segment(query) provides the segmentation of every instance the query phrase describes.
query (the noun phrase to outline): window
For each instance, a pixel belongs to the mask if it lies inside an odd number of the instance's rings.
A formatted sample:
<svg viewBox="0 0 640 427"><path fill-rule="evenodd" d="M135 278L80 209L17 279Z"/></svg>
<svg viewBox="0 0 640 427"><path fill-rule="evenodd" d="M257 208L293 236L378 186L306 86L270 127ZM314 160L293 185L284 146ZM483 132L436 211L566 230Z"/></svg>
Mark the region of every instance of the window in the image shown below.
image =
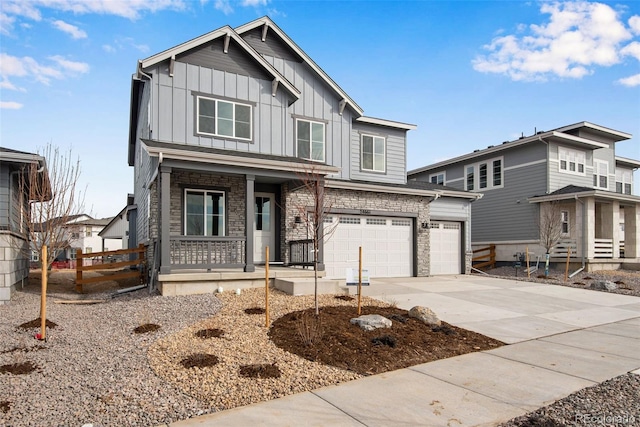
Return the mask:
<svg viewBox="0 0 640 427"><path fill-rule="evenodd" d="M32 250L31 252L31 256L30 258L31 262L38 262L40 258L39 256L39 252L35 250Z"/></svg>
<svg viewBox="0 0 640 427"><path fill-rule="evenodd" d="M271 221L271 202L270 197L263 197L259 196L255 198L255 229L259 231L270 231Z"/></svg>
<svg viewBox="0 0 640 427"><path fill-rule="evenodd" d="M585 174L585 168L586 156L584 152L563 147L559 147L559 168L560 172L567 173L583 175Z"/></svg>
<svg viewBox="0 0 640 427"><path fill-rule="evenodd" d="M606 190L608 189L608 162L602 161L594 160L594 168L593 183L594 187Z"/></svg>
<svg viewBox="0 0 640 427"><path fill-rule="evenodd" d="M234 102L219 100L197 96L197 132L201 134L251 140L252 136L252 117L251 106Z"/></svg>
<svg viewBox="0 0 640 427"><path fill-rule="evenodd" d="M71 260L76 260L77 258L77 248L72 248L69 255Z"/></svg>
<svg viewBox="0 0 640 427"><path fill-rule="evenodd" d="M71 235L72 239L79 239L80 237L80 233L78 232L72 232Z"/></svg>
<svg viewBox="0 0 640 427"><path fill-rule="evenodd" d="M489 190L502 187L503 185L503 170L502 166L503 162L503 158L496 158L470 165L465 165L465 190L469 191L480 190Z"/></svg>
<svg viewBox="0 0 640 427"><path fill-rule="evenodd" d="M429 181L433 184L444 185L445 181L445 174L446 173L443 172L431 175L430 174Z"/></svg>
<svg viewBox="0 0 640 427"><path fill-rule="evenodd" d="M366 224L369 225L386 225L386 221L385 219L373 218L367 218L366 220Z"/></svg>
<svg viewBox="0 0 640 427"><path fill-rule="evenodd" d="M92 247L88 247L85 249L85 253L92 253Z"/></svg>
<svg viewBox="0 0 640 427"><path fill-rule="evenodd" d="M620 169L616 169L616 192L618 193L632 195L632 187L633 175L631 170Z"/></svg>
<svg viewBox="0 0 640 427"><path fill-rule="evenodd" d="M297 149L298 157L315 161L324 162L325 160L325 127L324 123L314 122L303 120L297 120Z"/></svg>
<svg viewBox="0 0 640 427"><path fill-rule="evenodd" d="M342 224L360 224L361 222L360 218L352 217L340 217L339 219L339 223Z"/></svg>
<svg viewBox="0 0 640 427"><path fill-rule="evenodd" d="M561 211L561 228L562 234L569 234L569 229L570 231L569 224L569 212L567 211Z"/></svg>
<svg viewBox="0 0 640 427"><path fill-rule="evenodd" d="M185 235L206 236L225 236L225 197L224 192L218 191L190 190L185 190L185 218L184 229Z"/></svg>
<svg viewBox="0 0 640 427"><path fill-rule="evenodd" d="M85 233L86 237L91 237L92 235L92 228L91 226L87 226L85 230Z"/></svg>
<svg viewBox="0 0 640 427"><path fill-rule="evenodd" d="M379 172L385 172L386 168L385 155L385 139L381 137L362 135L361 150L362 153L361 166L363 170Z"/></svg>

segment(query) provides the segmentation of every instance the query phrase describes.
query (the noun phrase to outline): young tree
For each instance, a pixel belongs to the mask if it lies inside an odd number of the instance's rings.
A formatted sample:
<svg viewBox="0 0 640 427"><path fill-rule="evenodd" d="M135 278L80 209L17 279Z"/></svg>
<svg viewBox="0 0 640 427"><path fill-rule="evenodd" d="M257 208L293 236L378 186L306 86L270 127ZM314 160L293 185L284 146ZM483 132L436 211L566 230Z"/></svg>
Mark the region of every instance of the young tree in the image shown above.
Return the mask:
<svg viewBox="0 0 640 427"><path fill-rule="evenodd" d="M77 189L78 182L80 175L80 158L73 159L71 148L64 153L50 143L37 153L46 159L46 169L39 168L37 164L33 163L25 165L18 178L19 193L27 198L28 208L28 229L30 244L29 251L36 251L41 255L43 246L47 245L47 259L41 259L42 274L46 274L49 267L61 250L66 249L71 233L68 224L70 220L83 213L85 192ZM31 185L35 183L42 183L44 179L48 179L47 185Z"/></svg>
<svg viewBox="0 0 640 427"><path fill-rule="evenodd" d="M315 165L308 165L304 170L298 174L299 180L299 186L291 192L302 193L302 197L297 198L293 205L293 208L305 226L312 241L313 251L314 285L314 292L315 314L319 316L318 291L318 263L319 243L329 238L335 230L337 224L326 224L325 220L332 208L333 204L333 200L327 196L324 186L324 176Z"/></svg>
<svg viewBox="0 0 640 427"><path fill-rule="evenodd" d="M541 203L538 225L540 237L540 243L545 249L545 276L548 276L549 270L549 264L550 254L553 248L559 243L563 236L567 231L563 230L562 212L560 206L557 202Z"/></svg>

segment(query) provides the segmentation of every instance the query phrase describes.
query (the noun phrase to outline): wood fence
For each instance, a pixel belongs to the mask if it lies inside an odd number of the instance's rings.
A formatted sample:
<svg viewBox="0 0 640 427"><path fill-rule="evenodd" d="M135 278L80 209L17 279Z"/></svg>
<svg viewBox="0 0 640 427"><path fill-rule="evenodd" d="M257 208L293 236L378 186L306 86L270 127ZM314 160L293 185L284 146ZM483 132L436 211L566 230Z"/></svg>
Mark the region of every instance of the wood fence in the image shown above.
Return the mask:
<svg viewBox="0 0 640 427"><path fill-rule="evenodd" d="M135 277L140 277L140 283L144 283L145 247L141 243L137 248L116 250L101 252L83 253L81 249L77 249L76 259L77 263L76 268L76 292L83 293L83 284L88 284ZM100 270L117 268L138 265L138 271L125 272L112 275L87 278L83 278L83 272L88 271ZM111 262L107 264L83 265L83 260L90 258L115 256L133 254L138 254L136 259L131 260Z"/></svg>
<svg viewBox="0 0 640 427"><path fill-rule="evenodd" d="M488 245L489 246L473 250L472 266L477 269L488 267L495 268L496 259L495 244ZM483 253L486 252L485 254L476 256L475 253ZM476 264L476 262L480 262Z"/></svg>

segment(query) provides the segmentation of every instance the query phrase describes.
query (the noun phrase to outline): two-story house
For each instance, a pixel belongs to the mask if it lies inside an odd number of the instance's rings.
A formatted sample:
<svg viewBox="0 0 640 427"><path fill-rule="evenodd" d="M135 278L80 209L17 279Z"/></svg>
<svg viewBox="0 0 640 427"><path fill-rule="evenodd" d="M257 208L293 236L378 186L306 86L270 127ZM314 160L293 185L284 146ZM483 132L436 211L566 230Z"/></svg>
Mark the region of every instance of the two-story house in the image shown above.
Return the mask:
<svg viewBox="0 0 640 427"><path fill-rule="evenodd" d="M493 244L497 245L497 260L513 262L515 253L523 253L527 250L541 256L546 250L540 246L540 224L545 224L539 217L551 203L557 211L562 240L551 253L558 261L566 259L568 251L573 262L588 265L588 269L615 268L627 261L636 263L640 257L640 197L633 195L633 171L640 167L640 161L616 156L615 145L631 138L630 134L587 122L581 122L549 131L540 131L533 135L506 142L408 172L409 179L442 184L462 190L483 193L484 197L473 205L471 235L474 248Z"/></svg>
<svg viewBox="0 0 640 427"><path fill-rule="evenodd" d="M256 264L265 263L265 247L270 246L270 261L291 266L300 250L307 251L308 230L301 217L300 206L311 209L313 204L300 188L301 178L310 173L322 183L326 198L331 200L331 215L325 219L325 227L334 227L332 235L320 245L318 260L327 277L344 278L346 267L357 267L358 247L362 245L366 264L372 277L395 276L422 276L446 272L463 273L469 269L469 203L480 195L426 183L406 182L406 135L415 125L365 116L360 106L269 18L264 17L236 28L226 26L140 61L132 81L128 164L134 167L134 204L130 214L131 234L141 243L149 245L149 265L158 267L160 284L185 270L191 271L241 267L246 272L254 272ZM431 258L430 244L442 246ZM215 275L201 278L209 283Z"/></svg>
<svg viewBox="0 0 640 427"><path fill-rule="evenodd" d="M46 192L30 191L31 186L39 185L50 191L46 166L46 159L39 155L6 148L0 146L0 255L0 304L9 302L17 286L22 286L29 275L30 244L29 222L31 195L35 193L46 194ZM34 182L29 181L35 175L42 177Z"/></svg>

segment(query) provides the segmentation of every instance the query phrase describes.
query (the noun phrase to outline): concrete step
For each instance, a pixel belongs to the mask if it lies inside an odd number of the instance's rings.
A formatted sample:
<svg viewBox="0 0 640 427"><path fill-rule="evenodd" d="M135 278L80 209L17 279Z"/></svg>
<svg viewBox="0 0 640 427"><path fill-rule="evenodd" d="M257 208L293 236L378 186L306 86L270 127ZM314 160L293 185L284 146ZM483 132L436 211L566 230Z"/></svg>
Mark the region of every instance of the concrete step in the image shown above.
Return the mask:
<svg viewBox="0 0 640 427"><path fill-rule="evenodd" d="M315 286L313 278L275 278L274 283L275 288L291 295L313 295ZM349 290L346 286L344 280L336 279L330 279L318 278L318 294L348 294Z"/></svg>

